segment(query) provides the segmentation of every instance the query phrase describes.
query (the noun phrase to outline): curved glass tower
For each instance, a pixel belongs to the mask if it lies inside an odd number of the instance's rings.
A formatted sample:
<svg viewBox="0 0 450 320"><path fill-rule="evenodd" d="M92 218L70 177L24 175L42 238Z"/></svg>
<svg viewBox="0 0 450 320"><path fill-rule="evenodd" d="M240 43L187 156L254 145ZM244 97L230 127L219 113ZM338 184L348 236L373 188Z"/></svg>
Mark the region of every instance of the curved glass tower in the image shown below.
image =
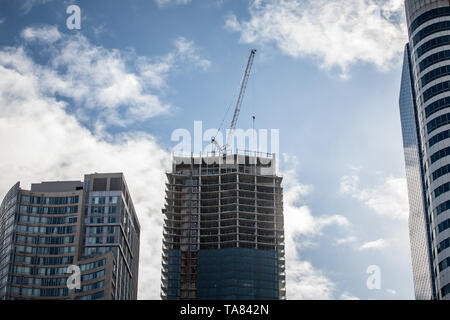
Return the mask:
<svg viewBox="0 0 450 320"><path fill-rule="evenodd" d="M437 299L450 300L450 2L446 0L406 0L405 3L409 37L409 42L405 47L404 61L400 97L400 107L410 210L409 223L415 293L416 299Z"/></svg>

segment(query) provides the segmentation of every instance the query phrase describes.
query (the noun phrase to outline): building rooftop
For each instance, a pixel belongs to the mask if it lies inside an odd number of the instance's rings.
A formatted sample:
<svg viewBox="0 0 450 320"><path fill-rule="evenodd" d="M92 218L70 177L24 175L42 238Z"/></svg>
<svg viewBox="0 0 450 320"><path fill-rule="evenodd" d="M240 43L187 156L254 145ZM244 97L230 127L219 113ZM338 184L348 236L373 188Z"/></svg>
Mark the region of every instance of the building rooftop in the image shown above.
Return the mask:
<svg viewBox="0 0 450 320"><path fill-rule="evenodd" d="M81 181L51 181L47 182L35 183L31 184L31 191L34 192L68 192L72 191L81 190L83 189L83 182Z"/></svg>

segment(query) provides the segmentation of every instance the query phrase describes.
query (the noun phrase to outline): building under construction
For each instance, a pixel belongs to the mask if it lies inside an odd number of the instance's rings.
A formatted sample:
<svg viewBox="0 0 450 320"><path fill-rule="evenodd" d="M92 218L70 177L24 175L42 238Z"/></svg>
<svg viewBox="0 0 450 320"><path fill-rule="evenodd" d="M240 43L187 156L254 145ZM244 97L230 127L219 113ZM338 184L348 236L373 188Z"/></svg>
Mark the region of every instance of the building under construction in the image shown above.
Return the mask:
<svg viewBox="0 0 450 320"><path fill-rule="evenodd" d="M270 300L285 299L285 281L284 236L282 178L277 176L275 158L272 154L238 153L230 155L213 153L206 156L173 157L173 171L167 174L166 204L163 213L165 215L164 228L162 270L162 290L161 295L163 299L234 299L251 300L266 299Z"/></svg>

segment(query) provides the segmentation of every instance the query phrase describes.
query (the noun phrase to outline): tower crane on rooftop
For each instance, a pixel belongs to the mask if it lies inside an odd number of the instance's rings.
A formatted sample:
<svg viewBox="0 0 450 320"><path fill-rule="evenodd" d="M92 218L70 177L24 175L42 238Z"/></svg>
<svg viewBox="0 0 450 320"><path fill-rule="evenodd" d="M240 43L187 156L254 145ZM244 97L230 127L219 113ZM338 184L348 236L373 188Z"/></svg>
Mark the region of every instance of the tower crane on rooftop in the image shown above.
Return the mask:
<svg viewBox="0 0 450 320"><path fill-rule="evenodd" d="M221 147L217 141L216 142L216 137L212 137L211 141L218 150L219 154L226 153L230 146L231 139L233 139L233 136L236 126L242 104L251 70L255 54L256 54L256 49L252 49L247 64L242 80L238 98L235 109L231 124L229 129L225 146ZM219 130L220 132L220 127Z"/></svg>

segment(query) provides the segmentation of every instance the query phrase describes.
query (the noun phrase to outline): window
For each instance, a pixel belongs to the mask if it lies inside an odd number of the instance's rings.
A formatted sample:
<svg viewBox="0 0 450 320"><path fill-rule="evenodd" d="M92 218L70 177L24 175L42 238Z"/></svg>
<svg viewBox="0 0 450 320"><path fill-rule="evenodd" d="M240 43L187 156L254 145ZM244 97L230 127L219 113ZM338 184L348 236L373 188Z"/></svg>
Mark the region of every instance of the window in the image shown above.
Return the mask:
<svg viewBox="0 0 450 320"><path fill-rule="evenodd" d="M420 73L421 72L422 72L427 68L432 65L442 61L449 60L450 58L450 50L444 50L446 51L441 51L431 55L422 60L419 64Z"/></svg>
<svg viewBox="0 0 450 320"><path fill-rule="evenodd" d="M450 266L450 257L447 258L443 260L443 261L439 263L439 271L441 271L445 269Z"/></svg>
<svg viewBox="0 0 450 320"><path fill-rule="evenodd" d="M91 217L89 220L90 223L102 224L104 222L104 218L102 217Z"/></svg>
<svg viewBox="0 0 450 320"><path fill-rule="evenodd" d="M91 213L96 214L101 214L105 213L105 207L101 206L94 206L96 207L91 207Z"/></svg>
<svg viewBox="0 0 450 320"><path fill-rule="evenodd" d="M93 191L107 191L107 178L95 178L93 182Z"/></svg>
<svg viewBox="0 0 450 320"><path fill-rule="evenodd" d="M101 260L87 264L81 265L80 267L81 271L84 271L100 267L106 264L106 259L103 259Z"/></svg>
<svg viewBox="0 0 450 320"><path fill-rule="evenodd" d="M425 90L423 94L423 98L424 102L426 102L435 96L444 92L445 92L449 91L450 85L450 81L445 81L443 82L442 82L430 87L429 89Z"/></svg>
<svg viewBox="0 0 450 320"><path fill-rule="evenodd" d="M450 65L446 65L446 66L439 67L435 69L434 69L427 73L421 78L422 86L423 87L427 84L434 80L445 76L450 74Z"/></svg>
<svg viewBox="0 0 450 320"><path fill-rule="evenodd" d="M435 18L442 17L450 15L450 7L441 7L427 11L418 17L412 22L410 26L410 30L409 30L411 34L421 25L428 21L429 21Z"/></svg>
<svg viewBox="0 0 450 320"><path fill-rule="evenodd" d="M419 58L424 54L429 51L435 48L449 44L450 44L450 36L447 35L434 38L426 42L419 47L417 48L416 52L417 58Z"/></svg>
<svg viewBox="0 0 450 320"><path fill-rule="evenodd" d="M101 270L93 273L87 274L81 276L81 281L83 281L83 282L98 278L105 276L105 270Z"/></svg>
<svg viewBox="0 0 450 320"><path fill-rule="evenodd" d="M440 177L450 172L450 164L448 164L440 168L433 172L433 180L435 180Z"/></svg>
<svg viewBox="0 0 450 320"><path fill-rule="evenodd" d="M122 178L111 178L110 181L110 191L121 191L122 189Z"/></svg>
<svg viewBox="0 0 450 320"><path fill-rule="evenodd" d="M445 295L450 294L450 283L448 284L441 289L441 293L442 297L447 296Z"/></svg>
<svg viewBox="0 0 450 320"><path fill-rule="evenodd" d="M79 201L79 196L73 196L69 198L69 203L74 204L74 203L78 203Z"/></svg>
<svg viewBox="0 0 450 320"><path fill-rule="evenodd" d="M431 155L431 164L432 164L440 159L449 155L450 155L450 147L448 147L443 149L442 149Z"/></svg>
<svg viewBox="0 0 450 320"><path fill-rule="evenodd" d="M450 228L450 219L448 219L438 225L438 227L439 233L445 230Z"/></svg>
<svg viewBox="0 0 450 320"><path fill-rule="evenodd" d="M92 203L95 204L105 204L105 197L93 197L92 199Z"/></svg>
<svg viewBox="0 0 450 320"><path fill-rule="evenodd" d="M449 113L439 116L428 122L427 126L427 130L428 134L441 127L450 123L450 113Z"/></svg>
<svg viewBox="0 0 450 320"><path fill-rule="evenodd" d="M435 198L436 198L444 193L448 192L450 189L450 183L445 183L434 190Z"/></svg>
<svg viewBox="0 0 450 320"><path fill-rule="evenodd" d="M102 291L89 295L78 297L77 297L74 299L81 300L95 300L100 299L104 297L104 291Z"/></svg>
<svg viewBox="0 0 450 320"><path fill-rule="evenodd" d="M450 130L446 130L446 131L441 132L429 139L429 147L430 147L439 142L446 139L450 138Z"/></svg>
<svg viewBox="0 0 450 320"><path fill-rule="evenodd" d="M444 250L448 248L449 246L450 248L450 238L445 239L444 241L440 242L437 248L438 253L439 253Z"/></svg>
<svg viewBox="0 0 450 320"><path fill-rule="evenodd" d="M110 206L109 209L109 214L115 214L117 211L117 207L115 206Z"/></svg>
<svg viewBox="0 0 450 320"><path fill-rule="evenodd" d="M414 46L418 43L423 39L432 34L437 32L450 30L450 21L443 21L441 22L435 23L428 26L417 32L413 39Z"/></svg>

